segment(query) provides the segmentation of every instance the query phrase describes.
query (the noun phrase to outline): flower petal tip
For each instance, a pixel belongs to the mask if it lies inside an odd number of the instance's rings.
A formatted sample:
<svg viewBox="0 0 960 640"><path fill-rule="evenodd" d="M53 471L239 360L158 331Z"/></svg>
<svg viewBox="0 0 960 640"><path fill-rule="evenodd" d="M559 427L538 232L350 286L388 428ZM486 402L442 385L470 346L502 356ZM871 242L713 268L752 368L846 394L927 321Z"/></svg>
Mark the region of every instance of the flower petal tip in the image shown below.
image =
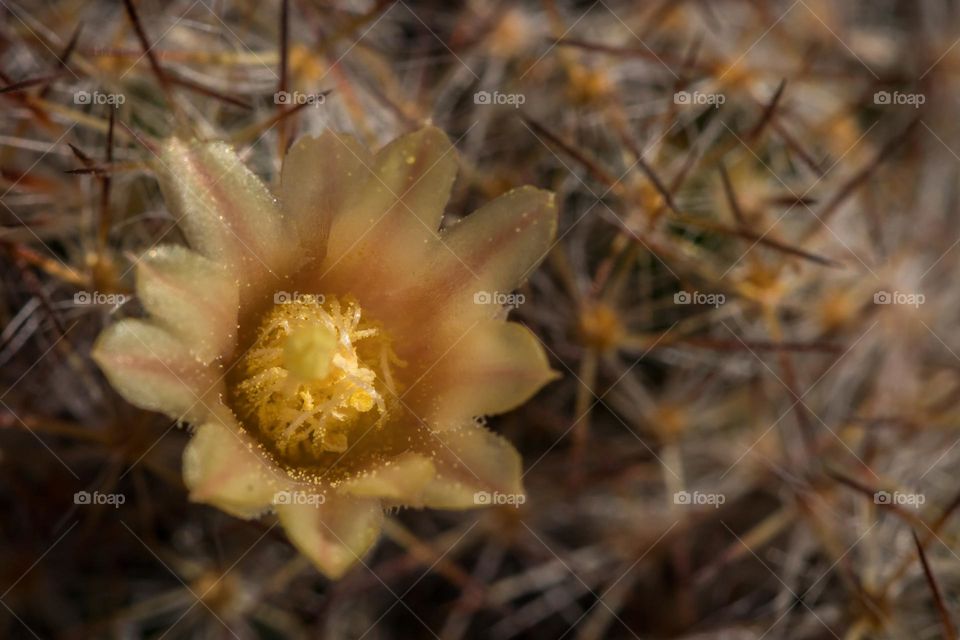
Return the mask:
<svg viewBox="0 0 960 640"><path fill-rule="evenodd" d="M137 319L125 319L106 328L97 339L91 351L91 357L120 395L133 405L146 410L161 412L175 419L191 419L200 415L204 399L198 390L211 388L209 371L175 335L151 322Z"/></svg>
<svg viewBox="0 0 960 640"><path fill-rule="evenodd" d="M183 454L183 475L191 501L209 504L241 518L254 518L270 510L280 490L289 484L278 479L246 441L230 427L212 421L196 430Z"/></svg>
<svg viewBox="0 0 960 640"><path fill-rule="evenodd" d="M322 504L293 504L277 505L276 510L280 521L293 545L311 560L318 570L333 580L339 579L369 551L379 537L384 517L379 500L346 499L331 494Z"/></svg>

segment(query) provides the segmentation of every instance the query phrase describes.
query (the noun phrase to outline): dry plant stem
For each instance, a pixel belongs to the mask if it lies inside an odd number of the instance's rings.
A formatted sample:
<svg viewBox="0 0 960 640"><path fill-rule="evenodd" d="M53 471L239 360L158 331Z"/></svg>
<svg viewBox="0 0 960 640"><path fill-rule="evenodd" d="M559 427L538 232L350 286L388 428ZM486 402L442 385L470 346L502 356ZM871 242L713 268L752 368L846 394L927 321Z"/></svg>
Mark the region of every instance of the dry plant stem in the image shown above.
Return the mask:
<svg viewBox="0 0 960 640"><path fill-rule="evenodd" d="M926 549L939 535L950 519L960 506L960 493L944 508L942 513L931 523L922 525L923 534L920 540L921 546ZM905 553L896 567L879 587L879 591L885 598L893 586L905 578L906 574L915 561L913 554Z"/></svg>
<svg viewBox="0 0 960 640"><path fill-rule="evenodd" d="M37 267L56 279L78 287L85 286L88 282L87 278L59 260L41 255L24 245L20 244L7 244L3 243L8 250L26 263Z"/></svg>
<svg viewBox="0 0 960 640"><path fill-rule="evenodd" d="M134 0L124 0L125 9L134 30L142 48L143 52L149 63L153 74L160 85L168 106L173 113L178 126L185 127L187 122L182 112L169 80L162 68L154 52L154 47L151 43L144 29L134 4Z"/></svg>
<svg viewBox="0 0 960 640"><path fill-rule="evenodd" d="M108 236L111 228L110 203L111 178L108 174L100 178L101 186L101 193L99 219L97 239L97 260L102 263L106 258ZM105 163L109 165L113 160L113 140L116 109L110 109L109 122L106 143Z"/></svg>
<svg viewBox="0 0 960 640"><path fill-rule="evenodd" d="M235 144L247 144L252 143L279 122L294 115L298 112L311 105L309 101L287 107L280 108L272 115L258 122L253 123L246 127L234 133L231 137L231 141ZM327 95L328 91L317 95Z"/></svg>
<svg viewBox="0 0 960 640"><path fill-rule="evenodd" d="M600 355L594 348L588 346L583 355L577 373L577 388L575 397L574 414L577 418L573 429L570 455L571 475L570 481L571 485L578 488L582 487L585 472L586 454L589 447L590 431L590 423L593 403L595 398Z"/></svg>
<svg viewBox="0 0 960 640"><path fill-rule="evenodd" d="M931 569L925 551L915 531L912 533L917 553L923 569L926 578L931 590L941 621L944 640L957 640L957 631L952 619L951 615L945 603L943 595L936 579Z"/></svg>
<svg viewBox="0 0 960 640"><path fill-rule="evenodd" d="M289 0L281 0L279 15L279 61L277 95L287 92L289 79ZM278 121L277 156L281 157L285 154L289 144L289 135L291 124L289 119L285 118ZM278 111L281 103L275 99Z"/></svg>
<svg viewBox="0 0 960 640"><path fill-rule="evenodd" d="M473 590L482 589L463 568L448 558L447 554L422 541L400 523L394 520L387 520L384 527L384 534L394 542L402 547L411 558L415 559L418 564L425 567L430 567L464 590L469 589ZM449 542L457 541L458 537L452 540L447 536Z"/></svg>
<svg viewBox="0 0 960 640"><path fill-rule="evenodd" d="M806 407L800 399L801 395L798 390L795 370L789 352L780 348L777 352L780 369L784 378L783 382L788 392L788 400L792 403L796 401L794 409L800 429L800 435L806 447L807 459L811 459L810 454L815 447L814 442L815 437L814 428L809 419ZM763 305L763 317L767 325L767 329L772 341L776 344L781 342L783 337L777 309L771 305ZM793 464L799 467L803 466L803 460L794 457ZM785 443L784 450L790 450L790 446Z"/></svg>

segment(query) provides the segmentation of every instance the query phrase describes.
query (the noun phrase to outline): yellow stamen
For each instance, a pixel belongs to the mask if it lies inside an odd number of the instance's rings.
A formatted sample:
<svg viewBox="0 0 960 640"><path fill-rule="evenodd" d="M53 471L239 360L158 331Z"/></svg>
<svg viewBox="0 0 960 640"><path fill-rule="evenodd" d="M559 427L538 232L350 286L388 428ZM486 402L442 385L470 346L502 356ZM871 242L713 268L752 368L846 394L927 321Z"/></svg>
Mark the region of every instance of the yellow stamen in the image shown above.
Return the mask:
<svg viewBox="0 0 960 640"><path fill-rule="evenodd" d="M352 440L383 421L395 392L389 365L399 364L381 327L363 318L360 307L352 300L343 301L330 297L323 302L318 298L280 304L266 315L254 343L237 367L237 378L231 387L234 406L240 419L260 434L271 449L292 462L309 461L326 452L344 452Z"/></svg>

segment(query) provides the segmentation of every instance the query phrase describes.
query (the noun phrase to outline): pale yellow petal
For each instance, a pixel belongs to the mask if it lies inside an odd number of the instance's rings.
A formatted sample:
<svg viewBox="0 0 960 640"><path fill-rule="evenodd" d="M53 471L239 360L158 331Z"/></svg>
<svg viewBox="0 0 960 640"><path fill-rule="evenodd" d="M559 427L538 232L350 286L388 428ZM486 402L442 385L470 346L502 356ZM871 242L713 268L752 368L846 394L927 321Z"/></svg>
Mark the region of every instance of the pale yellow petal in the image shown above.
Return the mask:
<svg viewBox="0 0 960 640"><path fill-rule="evenodd" d="M225 267L181 246L168 245L156 248L148 252L137 264L137 294L147 311L161 324L181 339L197 358L206 363L232 352L236 338L239 300L238 284Z"/></svg>
<svg viewBox="0 0 960 640"><path fill-rule="evenodd" d="M198 428L184 451L183 460L184 481L190 493L191 500L212 505L237 517L250 518L261 514L268 509L281 491L289 490L290 482L271 469L263 459L255 452L254 445L243 438L229 423L209 422Z"/></svg>
<svg viewBox="0 0 960 640"><path fill-rule="evenodd" d="M478 425L470 424L459 428L432 434L433 439L429 444L433 452L437 475L422 491L425 506L436 508L463 509L477 507L492 503L485 501L484 496L491 496L495 493L507 496L512 500L523 499L522 472L521 456L507 440Z"/></svg>
<svg viewBox="0 0 960 640"><path fill-rule="evenodd" d="M281 189L284 211L296 228L301 244L310 256L317 259L324 257L332 219L346 210L346 202L366 190L365 184L373 178L374 159L364 145L351 136L327 130L318 137L304 136L293 145L284 159L281 180Z"/></svg>
<svg viewBox="0 0 960 640"><path fill-rule="evenodd" d="M135 319L125 319L110 326L100 335L92 351L92 356L117 391L129 402L141 408L164 413L172 418L193 421L204 418L210 409L216 379L208 368L194 356L181 340L165 329L147 321Z"/></svg>
<svg viewBox="0 0 960 640"><path fill-rule="evenodd" d="M424 336L422 327L429 323L434 332L428 338L437 352L422 356L431 363L455 343L472 324L479 320L502 316L502 305L489 302L505 299L536 267L547 254L555 239L557 218L553 194L530 187L523 187L501 196L442 232L442 239L432 243L429 259L419 261L410 271L398 267L388 277L393 278L390 291L398 292L391 298L374 301L387 318L403 349L410 345L418 349ZM390 305L404 305L404 314L390 314Z"/></svg>
<svg viewBox="0 0 960 640"><path fill-rule="evenodd" d="M405 392L405 398L432 428L441 430L462 424L464 420L476 416L499 414L515 408L525 402L543 386L558 376L550 367L544 350L539 341L530 330L520 324L495 320L480 320L446 352L419 381Z"/></svg>
<svg viewBox="0 0 960 640"><path fill-rule="evenodd" d="M332 579L339 578L365 554L378 538L382 526L383 514L379 500L346 497L330 494L322 504L277 504L276 509L281 523L294 546L311 560L319 570Z"/></svg>
<svg viewBox="0 0 960 640"><path fill-rule="evenodd" d="M167 141L161 151L156 167L165 202L175 219L181 224L190 246L208 258L242 269L247 273L280 272L290 259L289 245L283 229L283 222L275 200L261 180L245 166L232 147L222 142L186 141L174 138Z"/></svg>
<svg viewBox="0 0 960 640"><path fill-rule="evenodd" d="M421 501L420 494L425 486L434 478L436 471L432 462L425 456L414 453L406 453L389 460L377 467L366 471L354 478L344 482L338 488L339 493L368 498L382 498L408 505L418 505Z"/></svg>
<svg viewBox="0 0 960 640"><path fill-rule="evenodd" d="M502 195L446 230L442 236L444 247L437 249L440 260L438 274L464 282L470 293L468 302L472 303L476 294L508 293L520 285L546 256L556 237L557 217L554 194L531 187L521 187Z"/></svg>
<svg viewBox="0 0 960 640"><path fill-rule="evenodd" d="M330 263L343 263L340 270L354 264L377 265L386 270L407 255L421 255L438 235L439 227L457 170L457 155L446 135L436 127L426 127L416 132L397 138L375 155L372 175L363 189L357 189L347 201L342 212L333 220L328 255Z"/></svg>

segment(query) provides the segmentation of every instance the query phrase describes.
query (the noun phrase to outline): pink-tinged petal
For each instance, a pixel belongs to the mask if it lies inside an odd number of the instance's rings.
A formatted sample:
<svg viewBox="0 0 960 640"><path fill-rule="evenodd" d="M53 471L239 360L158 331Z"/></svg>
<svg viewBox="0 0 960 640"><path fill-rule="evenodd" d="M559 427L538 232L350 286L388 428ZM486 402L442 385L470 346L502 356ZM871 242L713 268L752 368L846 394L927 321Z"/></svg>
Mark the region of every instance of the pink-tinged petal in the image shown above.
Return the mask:
<svg viewBox="0 0 960 640"><path fill-rule="evenodd" d="M92 356L103 371L112 385L127 401L143 409L161 412L175 419L194 421L202 420L216 403L216 379L211 370L195 357L181 340L165 329L147 321L135 319L125 319L105 329L94 346Z"/></svg>
<svg viewBox="0 0 960 640"><path fill-rule="evenodd" d="M279 492L288 490L291 484L288 480L277 475L255 451L254 445L229 425L218 422L209 422L198 428L184 451L183 460L184 481L189 491L191 500L212 505L237 517L250 518L257 516L268 510Z"/></svg>
<svg viewBox="0 0 960 640"><path fill-rule="evenodd" d="M206 364L221 356L228 356L235 346L239 303L238 283L225 267L183 247L171 245L156 248L148 252L137 265L137 294L146 309L158 323L180 338L199 360Z"/></svg>
<svg viewBox="0 0 960 640"><path fill-rule="evenodd" d="M211 259L242 270L248 274L283 271L290 259L290 247L283 231L283 222L275 200L261 180L245 166L232 147L222 142L186 141L174 138L167 141L160 153L156 168L166 205L182 227L191 247Z"/></svg>
<svg viewBox="0 0 960 640"><path fill-rule="evenodd" d="M326 267L319 270L325 275L311 285L338 295L355 294L369 314L384 323L393 338L398 355L416 365L420 362L431 364L453 345L475 321L502 316L502 305L489 303L511 292L530 274L549 252L556 234L557 214L553 193L523 186L501 196L443 232L440 239L430 240L427 255L421 253L416 242L391 254L376 248L362 258L351 254L334 268ZM415 379L424 372L409 371ZM331 253L338 242L331 237ZM425 326L432 327L431 332L424 333Z"/></svg>
<svg viewBox="0 0 960 640"><path fill-rule="evenodd" d="M499 414L513 409L525 402L543 386L559 376L550 367L544 350L539 341L530 330L520 324L495 320L481 320L456 342L416 384L407 390L404 397L432 428L443 430L461 424L464 420L476 416Z"/></svg>
<svg viewBox="0 0 960 640"><path fill-rule="evenodd" d="M338 579L365 554L378 538L382 526L383 514L379 500L344 497L329 493L322 504L277 504L276 509L281 523L294 546L311 560L319 570L332 579Z"/></svg>
<svg viewBox="0 0 960 640"><path fill-rule="evenodd" d="M446 135L436 127L428 127L396 139L375 155L372 174L363 189L356 189L332 224L327 260L337 274L347 272L359 265L367 272L381 272L389 274L409 266L414 258L419 258L437 237L440 224L457 170L457 154Z"/></svg>
<svg viewBox="0 0 960 640"><path fill-rule="evenodd" d="M557 226L557 213L554 193L530 187L522 187L511 191L490 202L445 231L442 236L444 247L437 249L439 260L437 277L445 276L457 286L466 288L470 293L468 303L474 303L476 293L482 294L508 293L521 284L546 256L554 242Z"/></svg>
<svg viewBox="0 0 960 640"><path fill-rule="evenodd" d="M471 423L459 428L432 434L433 440L430 444L438 474L422 491L424 505L432 508L461 509L482 506L486 503L481 494L489 495L495 493L516 497L523 495L522 476L522 462L519 454L507 440L480 426Z"/></svg>
<svg viewBox="0 0 960 640"><path fill-rule="evenodd" d="M465 330L478 320L502 316L502 306L494 302L515 289L544 258L553 244L556 232L557 214L552 193L529 187L521 187L501 196L447 229L441 235L443 240L432 243L429 259L419 261L412 270L396 269L390 291L394 294L384 300L369 295L371 308L382 317L395 337L401 357L414 357L413 350L420 349L426 338L434 352L420 354L418 359L432 363L462 337ZM424 337L422 326L434 326L433 334ZM404 313L390 312L399 305L403 305Z"/></svg>
<svg viewBox="0 0 960 640"><path fill-rule="evenodd" d="M414 453L406 453L386 461L381 465L365 471L338 486L339 493L365 498L381 498L408 505L415 505L421 502L420 495L423 489L436 476L436 469L428 457Z"/></svg>
<svg viewBox="0 0 960 640"><path fill-rule="evenodd" d="M352 136L326 130L318 137L304 136L292 146L284 160L281 179L281 192L284 211L296 228L301 244L310 256L316 259L323 259L333 218L345 210L348 199L366 190L366 185L373 177L374 159L364 145Z"/></svg>

